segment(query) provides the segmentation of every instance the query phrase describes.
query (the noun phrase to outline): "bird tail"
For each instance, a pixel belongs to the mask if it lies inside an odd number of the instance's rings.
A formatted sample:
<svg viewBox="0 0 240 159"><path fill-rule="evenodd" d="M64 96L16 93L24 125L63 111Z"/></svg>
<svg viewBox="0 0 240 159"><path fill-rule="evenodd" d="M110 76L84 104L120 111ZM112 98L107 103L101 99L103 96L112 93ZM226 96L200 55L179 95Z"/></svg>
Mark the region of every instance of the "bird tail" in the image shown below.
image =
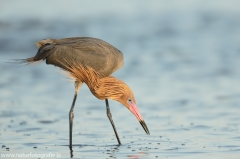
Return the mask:
<svg viewBox="0 0 240 159"><path fill-rule="evenodd" d="M38 47L39 48L38 51L35 56L29 58L23 59L14 59L10 62L9 63L27 64L37 63L38 62L42 62L47 57L51 54L51 49L55 48L54 47L54 39L46 39L42 40L38 42L36 42L36 44Z"/></svg>

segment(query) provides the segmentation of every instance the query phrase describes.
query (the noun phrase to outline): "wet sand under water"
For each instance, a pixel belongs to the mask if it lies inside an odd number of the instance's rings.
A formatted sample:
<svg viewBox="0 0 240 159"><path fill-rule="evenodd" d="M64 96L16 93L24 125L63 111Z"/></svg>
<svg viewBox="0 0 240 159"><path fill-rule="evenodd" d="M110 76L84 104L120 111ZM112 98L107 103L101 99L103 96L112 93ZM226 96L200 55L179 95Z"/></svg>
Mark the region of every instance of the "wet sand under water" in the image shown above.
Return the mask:
<svg viewBox="0 0 240 159"><path fill-rule="evenodd" d="M60 73L59 69L45 64L21 66L4 63L10 59L20 59L32 56L36 53L37 49L34 43L39 40L46 38L58 38L78 36L89 36L103 39L117 47L123 52L125 60L124 67L113 74L128 84L134 92L138 107L150 131L150 137L146 134L137 120L125 107L114 101L109 102L114 122L123 145L118 146L114 133L106 114L105 102L97 99L92 95L85 84L81 89L76 103L73 133L73 158L128 158L132 159L169 158L189 158L200 159L204 158L217 159L237 159L240 155L240 44L239 36L240 32L240 12L235 3L225 3L219 1L218 5L206 1L190 2L183 6L175 4L168 5L155 1L151 5L143 2L129 3L130 8L123 3L112 4L110 9L106 5L93 8L96 12L90 12L88 1L84 3L87 7L83 7L81 11L75 6L81 6L83 2L66 3L70 9L65 9L65 2L60 3L56 11L65 10L66 14L62 17L54 10L42 13L35 8L43 3L36 4L28 1L30 15L18 10L27 11L23 4L1 2L0 15L0 115L0 155L9 154L20 154L55 155L55 157L70 158L71 154L68 145L68 115L74 92L74 84ZM33 156L29 158L39 158L44 156ZM8 6L12 6L12 11L7 10ZM55 1L49 3L49 6L54 5Z"/></svg>

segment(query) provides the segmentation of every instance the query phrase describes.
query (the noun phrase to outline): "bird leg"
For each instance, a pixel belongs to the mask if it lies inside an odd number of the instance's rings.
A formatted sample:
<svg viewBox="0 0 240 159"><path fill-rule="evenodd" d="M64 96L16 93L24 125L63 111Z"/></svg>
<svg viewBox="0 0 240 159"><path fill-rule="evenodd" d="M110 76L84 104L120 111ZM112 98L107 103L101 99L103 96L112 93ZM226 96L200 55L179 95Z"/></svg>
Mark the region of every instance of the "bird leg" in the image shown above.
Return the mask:
<svg viewBox="0 0 240 159"><path fill-rule="evenodd" d="M75 81L75 92L71 108L69 112L69 147L71 151L72 149L72 130L73 124L74 114L73 110L74 112L74 107L77 97L80 87L82 84L83 83L79 81Z"/></svg>
<svg viewBox="0 0 240 159"><path fill-rule="evenodd" d="M108 103L108 99L105 99L107 111L107 115L110 121L115 133L116 137L118 141L119 145L121 145L120 138L119 140L118 134L115 127L114 123L112 119L112 114L111 116L110 108Z"/></svg>

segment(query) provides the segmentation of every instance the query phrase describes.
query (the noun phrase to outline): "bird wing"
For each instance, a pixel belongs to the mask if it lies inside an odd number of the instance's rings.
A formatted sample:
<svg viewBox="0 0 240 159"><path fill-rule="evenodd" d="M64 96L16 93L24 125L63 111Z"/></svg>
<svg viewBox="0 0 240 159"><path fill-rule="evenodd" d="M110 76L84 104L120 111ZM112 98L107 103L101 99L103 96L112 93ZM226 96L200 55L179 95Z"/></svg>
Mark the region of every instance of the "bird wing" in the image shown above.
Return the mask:
<svg viewBox="0 0 240 159"><path fill-rule="evenodd" d="M106 42L99 39L83 37L79 38L70 38L55 40L57 39L47 39L46 41L49 42L45 44L41 41L37 43L40 47L38 53L35 55L39 58L36 59L46 58L46 63L54 65L59 67L65 69L68 64L71 63L74 65L78 64L89 67L93 68L97 72L104 76L108 76L118 69L123 65L123 56L121 52L117 49L111 45Z"/></svg>

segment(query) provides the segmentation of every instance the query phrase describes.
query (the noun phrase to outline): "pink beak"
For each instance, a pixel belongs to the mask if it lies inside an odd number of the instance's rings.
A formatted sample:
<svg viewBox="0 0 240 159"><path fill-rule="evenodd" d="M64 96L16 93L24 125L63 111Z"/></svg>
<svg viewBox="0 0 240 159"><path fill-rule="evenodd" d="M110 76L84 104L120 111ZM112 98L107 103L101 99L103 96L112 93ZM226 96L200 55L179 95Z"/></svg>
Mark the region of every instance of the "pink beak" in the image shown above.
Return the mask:
<svg viewBox="0 0 240 159"><path fill-rule="evenodd" d="M141 115L139 111L138 110L137 106L132 102L128 102L130 106L130 108L129 108L131 112L135 115L138 120L147 134L150 135L148 128Z"/></svg>

